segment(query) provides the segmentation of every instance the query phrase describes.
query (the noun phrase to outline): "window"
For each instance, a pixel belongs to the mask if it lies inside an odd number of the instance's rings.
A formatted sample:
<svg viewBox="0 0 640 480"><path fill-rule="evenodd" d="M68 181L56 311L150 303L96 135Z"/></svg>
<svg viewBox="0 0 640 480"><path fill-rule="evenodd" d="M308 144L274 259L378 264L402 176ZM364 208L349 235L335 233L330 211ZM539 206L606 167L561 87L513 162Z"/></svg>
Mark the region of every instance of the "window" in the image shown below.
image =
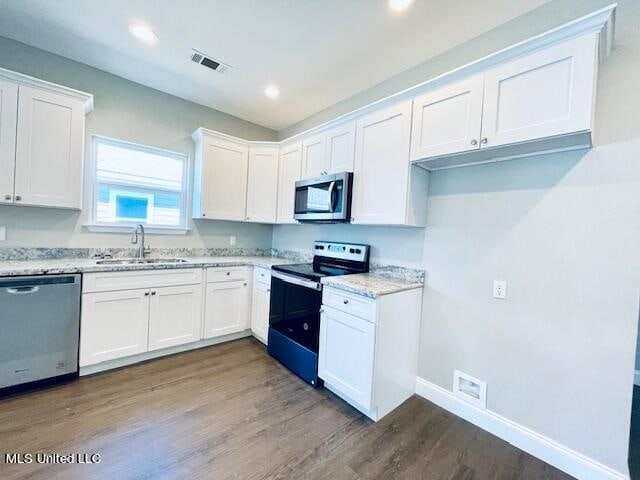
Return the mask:
<svg viewBox="0 0 640 480"><path fill-rule="evenodd" d="M95 166L94 202L92 226L100 227L117 226L131 227L140 223L152 228L175 229L186 230L186 201L188 157L182 154L98 136L93 136L93 146Z"/></svg>

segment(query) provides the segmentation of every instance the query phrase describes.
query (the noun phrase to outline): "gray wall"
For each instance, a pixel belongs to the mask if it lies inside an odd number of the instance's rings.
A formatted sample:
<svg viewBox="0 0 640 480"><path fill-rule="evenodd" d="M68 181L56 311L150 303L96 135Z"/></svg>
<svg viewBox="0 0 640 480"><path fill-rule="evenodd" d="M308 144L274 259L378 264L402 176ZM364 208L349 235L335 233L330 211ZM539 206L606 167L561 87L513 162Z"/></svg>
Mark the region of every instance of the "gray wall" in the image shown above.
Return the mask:
<svg viewBox="0 0 640 480"><path fill-rule="evenodd" d="M95 110L88 115L86 124L87 146L85 158L88 158L90 134L99 134L185 153L194 159L194 145L189 135L198 127L203 126L247 139L275 140L276 132L209 108L195 104L53 54L4 38L0 36L0 67L6 68L94 94ZM0 206L0 226L7 227L7 241L0 242L0 246L94 246L115 247L129 245L129 234L101 234L88 232L83 226L87 221L87 211L77 212L27 207ZM271 242L271 226L198 220L190 222L191 231L186 235L149 235L148 243L153 247L169 246L192 247L218 247L229 246L229 235L237 235L237 245L247 247L269 247ZM85 188L85 206L90 205L90 188Z"/></svg>
<svg viewBox="0 0 640 480"><path fill-rule="evenodd" d="M377 259L420 263L429 273L424 299L419 376L450 390L454 368L489 382L487 408L620 471L625 472L640 293L640 125L637 113L640 109L640 2L634 0L619 1L616 49L600 68L595 133L595 148L588 151L556 154L437 172L431 175L427 229L282 226L274 226L273 245L306 249L315 237L371 242ZM280 134L282 138L374 99L429 78L432 74L451 68L604 5L602 1L554 1L434 60L342 103ZM507 280L508 300L492 299L492 279Z"/></svg>

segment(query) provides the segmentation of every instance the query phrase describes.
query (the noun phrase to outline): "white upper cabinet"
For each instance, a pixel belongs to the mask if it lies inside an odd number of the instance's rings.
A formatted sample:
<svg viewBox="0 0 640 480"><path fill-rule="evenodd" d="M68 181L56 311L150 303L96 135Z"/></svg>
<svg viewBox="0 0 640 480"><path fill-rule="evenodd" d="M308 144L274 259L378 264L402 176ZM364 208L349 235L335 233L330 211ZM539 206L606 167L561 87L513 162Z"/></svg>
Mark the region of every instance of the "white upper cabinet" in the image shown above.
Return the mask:
<svg viewBox="0 0 640 480"><path fill-rule="evenodd" d="M82 209L82 197L85 115L93 109L93 97L89 94L0 68L0 203L31 206L77 209Z"/></svg>
<svg viewBox="0 0 640 480"><path fill-rule="evenodd" d="M478 76L428 92L415 100L412 133L411 159L428 169L432 169L541 153L549 151L591 147L597 67L598 39L597 34L588 34L520 57L486 70Z"/></svg>
<svg viewBox="0 0 640 480"><path fill-rule="evenodd" d="M0 203L13 203L14 199L14 181L15 159L15 151L17 120L18 85L17 84L6 81L0 79Z"/></svg>
<svg viewBox="0 0 640 480"><path fill-rule="evenodd" d="M587 35L538 52L489 70L485 75L484 109L482 119L482 147L491 147L589 130L592 126L597 59L597 35Z"/></svg>
<svg viewBox="0 0 640 480"><path fill-rule="evenodd" d="M279 162L278 199L277 223L295 223L294 217L295 182L301 179L302 159L302 147L301 142L296 142L281 148Z"/></svg>
<svg viewBox="0 0 640 480"><path fill-rule="evenodd" d="M414 170L415 178L410 179L409 144L411 125L412 101L405 101L362 117L357 121L354 172L354 186L352 212L352 222L363 224L422 225L426 220L425 216L428 179L425 171Z"/></svg>
<svg viewBox="0 0 640 480"><path fill-rule="evenodd" d="M247 221L256 222L275 223L277 215L279 149L276 147L250 147L248 172L246 218Z"/></svg>
<svg viewBox="0 0 640 480"><path fill-rule="evenodd" d="M411 159L415 160L428 157L478 149L480 144L483 92L483 76L477 76L467 80L443 87L427 93L414 100L411 146Z"/></svg>
<svg viewBox="0 0 640 480"><path fill-rule="evenodd" d="M310 178L320 176L326 174L328 168L326 164L325 147L325 133L307 138L302 141L302 152L303 178Z"/></svg>
<svg viewBox="0 0 640 480"><path fill-rule="evenodd" d="M84 133L84 105L82 101L30 87L19 86L18 123L16 148L15 189L15 203L26 205L80 209L82 205L82 184Z"/></svg>
<svg viewBox="0 0 640 480"><path fill-rule="evenodd" d="M355 136L356 126L355 122L349 122L333 128L326 132L325 158L325 170L329 173L352 172L354 164Z"/></svg>
<svg viewBox="0 0 640 480"><path fill-rule="evenodd" d="M197 149L196 160L196 173L194 185L194 217L221 220L245 220L247 192L248 147L241 143L203 135L200 139L200 144Z"/></svg>
<svg viewBox="0 0 640 480"><path fill-rule="evenodd" d="M355 142L355 132L356 126L355 122L348 122L302 140L302 163L303 167L302 178L311 178L323 175L348 171L353 171Z"/></svg>

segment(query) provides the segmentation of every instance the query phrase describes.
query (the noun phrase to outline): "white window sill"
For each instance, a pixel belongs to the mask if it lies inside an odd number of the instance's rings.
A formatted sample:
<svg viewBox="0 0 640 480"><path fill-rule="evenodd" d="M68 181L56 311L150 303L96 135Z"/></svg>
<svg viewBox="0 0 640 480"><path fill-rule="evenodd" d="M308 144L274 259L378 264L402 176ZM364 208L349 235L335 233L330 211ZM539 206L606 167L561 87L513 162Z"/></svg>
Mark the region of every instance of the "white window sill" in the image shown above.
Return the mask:
<svg viewBox="0 0 640 480"><path fill-rule="evenodd" d="M102 233L123 233L130 234L134 231L135 225L115 225L93 224L86 224L83 226L91 232ZM173 227L145 226L145 233L156 235L186 235L191 229L184 227Z"/></svg>

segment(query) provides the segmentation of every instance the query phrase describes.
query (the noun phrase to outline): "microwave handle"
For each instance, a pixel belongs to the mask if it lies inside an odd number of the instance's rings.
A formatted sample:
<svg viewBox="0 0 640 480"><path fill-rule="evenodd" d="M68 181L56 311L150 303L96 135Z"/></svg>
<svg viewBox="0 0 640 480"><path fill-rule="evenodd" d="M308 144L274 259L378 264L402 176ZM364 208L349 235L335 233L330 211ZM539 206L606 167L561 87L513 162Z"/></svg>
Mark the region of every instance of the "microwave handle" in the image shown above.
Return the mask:
<svg viewBox="0 0 640 480"><path fill-rule="evenodd" d="M337 199L335 195L335 187L336 181L332 181L330 184L329 188L328 193L330 200L330 212L334 212L335 210L335 206Z"/></svg>

